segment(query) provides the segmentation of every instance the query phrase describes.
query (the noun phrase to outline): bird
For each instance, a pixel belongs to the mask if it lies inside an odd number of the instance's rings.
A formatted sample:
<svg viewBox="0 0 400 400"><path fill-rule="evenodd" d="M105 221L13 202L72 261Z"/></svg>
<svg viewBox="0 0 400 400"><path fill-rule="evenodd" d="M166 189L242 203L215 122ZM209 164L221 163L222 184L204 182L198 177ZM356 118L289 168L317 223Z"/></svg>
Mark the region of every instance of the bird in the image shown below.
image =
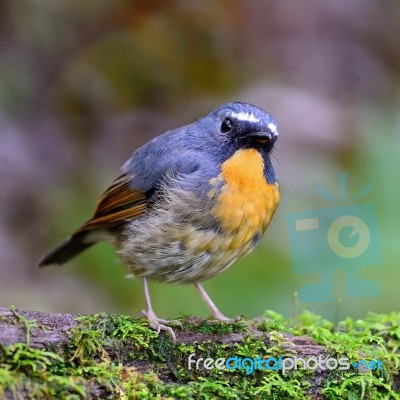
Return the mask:
<svg viewBox="0 0 400 400"><path fill-rule="evenodd" d="M243 102L230 102L215 109L205 116L188 125L168 131L154 138L135 151L121 169L122 173L98 199L93 216L52 251L43 257L38 263L39 267L63 264L100 241L106 241L113 245L128 274L142 280L146 305L142 313L147 318L149 326L158 332L167 331L175 341L175 332L170 325L174 322L159 318L154 311L149 293L148 280L176 284L193 284L215 319L227 322L233 321L220 311L202 286L203 282L220 274L256 247L273 217L280 200L280 188L271 160L272 152L278 136L277 122L269 113L254 105Z"/></svg>

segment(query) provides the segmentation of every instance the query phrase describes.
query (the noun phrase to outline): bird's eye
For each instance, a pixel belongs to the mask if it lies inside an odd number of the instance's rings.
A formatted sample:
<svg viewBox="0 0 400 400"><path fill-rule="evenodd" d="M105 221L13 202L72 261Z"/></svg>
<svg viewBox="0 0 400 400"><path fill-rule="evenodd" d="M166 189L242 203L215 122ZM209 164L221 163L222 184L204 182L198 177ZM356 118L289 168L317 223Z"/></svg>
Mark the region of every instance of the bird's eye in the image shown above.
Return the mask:
<svg viewBox="0 0 400 400"><path fill-rule="evenodd" d="M229 132L232 128L233 126L232 122L229 118L225 118L221 125L221 132L225 133Z"/></svg>

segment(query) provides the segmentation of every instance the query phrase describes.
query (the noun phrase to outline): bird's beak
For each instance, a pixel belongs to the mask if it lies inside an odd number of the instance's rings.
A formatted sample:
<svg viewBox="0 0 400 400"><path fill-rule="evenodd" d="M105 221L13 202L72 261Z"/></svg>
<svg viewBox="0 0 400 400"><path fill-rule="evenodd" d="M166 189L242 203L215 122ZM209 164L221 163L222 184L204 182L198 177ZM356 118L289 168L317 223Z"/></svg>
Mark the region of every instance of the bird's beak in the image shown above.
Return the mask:
<svg viewBox="0 0 400 400"><path fill-rule="evenodd" d="M276 129L272 130L273 129L269 129L265 131L261 131L254 133L253 133L249 136L255 141L261 143L268 143L273 144L276 140L278 136L278 132Z"/></svg>

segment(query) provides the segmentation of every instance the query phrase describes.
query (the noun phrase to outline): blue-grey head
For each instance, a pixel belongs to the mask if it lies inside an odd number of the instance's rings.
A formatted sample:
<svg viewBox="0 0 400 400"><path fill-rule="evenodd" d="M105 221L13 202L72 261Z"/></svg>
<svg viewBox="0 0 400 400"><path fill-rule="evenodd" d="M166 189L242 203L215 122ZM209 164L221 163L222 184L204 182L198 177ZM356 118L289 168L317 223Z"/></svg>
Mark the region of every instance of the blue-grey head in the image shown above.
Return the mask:
<svg viewBox="0 0 400 400"><path fill-rule="evenodd" d="M198 122L201 127L204 134L203 140L213 144L224 150L225 155L228 156L238 150L244 148L254 148L258 150L266 156L270 153L278 136L278 128L275 119L269 114L260 108L249 103L237 102L233 102L220 106ZM200 128L197 125L196 129Z"/></svg>
<svg viewBox="0 0 400 400"><path fill-rule="evenodd" d="M274 182L276 178L270 159L270 154L278 136L278 130L276 121L272 116L260 108L249 103L237 102L231 102L217 108L207 115L190 124L168 132L154 139L136 151L123 167L124 172L134 172L136 176L144 176L142 184L136 183L138 187L145 187L150 175L154 180L161 179L165 170L173 167L180 171L192 171L202 166L207 166L207 171L211 172L213 167L217 168L239 150L249 148L254 148L260 152L264 161L265 174L269 182ZM139 175L138 171L145 171Z"/></svg>

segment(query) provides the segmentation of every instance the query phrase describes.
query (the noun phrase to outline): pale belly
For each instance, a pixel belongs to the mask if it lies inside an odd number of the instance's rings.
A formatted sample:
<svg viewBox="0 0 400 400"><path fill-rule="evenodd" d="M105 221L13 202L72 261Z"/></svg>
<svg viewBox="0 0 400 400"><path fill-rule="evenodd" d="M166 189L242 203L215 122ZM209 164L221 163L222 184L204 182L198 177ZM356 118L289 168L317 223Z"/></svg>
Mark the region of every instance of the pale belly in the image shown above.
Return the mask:
<svg viewBox="0 0 400 400"><path fill-rule="evenodd" d="M256 233L243 242L235 235L222 235L219 231L198 229L191 225L179 226L168 226L164 225L158 229L154 229L151 235L142 236L142 240L132 240L126 241L119 251L120 256L130 273L137 277L144 276L156 281L174 283L195 283L209 279L219 274L228 268L236 261L250 252L262 237L262 232Z"/></svg>
<svg viewBox="0 0 400 400"><path fill-rule="evenodd" d="M175 283L195 283L209 279L219 274L231 266L234 262L248 254L259 242L272 217L276 206L272 207L259 197L243 204L241 208L233 207L224 208L226 224L216 223L214 227L201 225L201 221L205 221L209 217L216 221L216 216L221 210L217 207L194 212L189 216L195 221L183 221L177 211L165 210L152 213L144 219L131 222L126 233L127 240L123 240L118 252L129 273L138 276L144 276L157 281ZM178 203L174 203L178 209Z"/></svg>

